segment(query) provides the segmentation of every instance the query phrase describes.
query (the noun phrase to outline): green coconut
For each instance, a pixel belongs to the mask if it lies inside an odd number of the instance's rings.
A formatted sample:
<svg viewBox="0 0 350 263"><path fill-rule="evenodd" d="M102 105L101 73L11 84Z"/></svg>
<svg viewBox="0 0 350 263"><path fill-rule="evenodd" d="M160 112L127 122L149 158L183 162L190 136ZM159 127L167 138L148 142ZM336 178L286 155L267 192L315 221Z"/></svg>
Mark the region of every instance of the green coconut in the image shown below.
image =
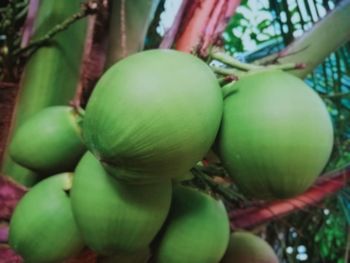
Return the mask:
<svg viewBox="0 0 350 263"><path fill-rule="evenodd" d="M17 163L37 172L45 174L53 174L63 172L69 172L73 171L75 166L83 154L86 150L82 141L80 125L78 124L81 120L81 115L77 113L74 109L68 106L53 106L45 109L37 113L20 126L14 136L10 145L10 155Z"/></svg>
<svg viewBox="0 0 350 263"><path fill-rule="evenodd" d="M218 138L218 145L219 153L225 167L239 188L248 196L263 199L289 198L301 193L312 185L325 166L331 154L333 143L333 126L327 108L317 93L310 88L300 79L281 71L269 71L251 74L240 79L235 85L236 92L226 97L224 101L224 112L222 124Z"/></svg>
<svg viewBox="0 0 350 263"><path fill-rule="evenodd" d="M219 263L278 263L279 261L277 256L271 247L266 241L255 235L248 232L239 231L233 233L230 238L229 245L223 258Z"/></svg>
<svg viewBox="0 0 350 263"><path fill-rule="evenodd" d="M117 167L116 172L111 171L121 178L132 181L150 180L155 177L172 177L186 173L208 152L216 136L220 124L223 107L223 100L221 91L215 75L203 61L191 55L172 50L151 50L132 55L112 66L102 77L95 88L88 102L83 127L83 134L87 147L107 166Z"/></svg>
<svg viewBox="0 0 350 263"><path fill-rule="evenodd" d="M170 180L167 179L153 184L141 185L136 184L132 185L117 180L106 172L98 160L88 151L79 163L76 170L71 193L73 212L80 230L87 245L93 250L102 255L107 255L129 253L141 250L147 247L161 227L167 216L170 206L172 188Z"/></svg>
<svg viewBox="0 0 350 263"><path fill-rule="evenodd" d="M166 223L155 243L154 262L157 263L218 263L223 256L229 241L229 223L226 211L222 202L216 200L200 191L179 185L174 186L173 198L170 213Z"/></svg>
<svg viewBox="0 0 350 263"><path fill-rule="evenodd" d="M38 263L43 262L48 263L61 262L76 254L83 248L84 244L75 222L72 212L70 200L68 192L71 186L71 178L72 174L64 173L47 178L36 185L20 200L11 218L9 234L9 243L12 249L22 256L25 262L29 262Z"/></svg>

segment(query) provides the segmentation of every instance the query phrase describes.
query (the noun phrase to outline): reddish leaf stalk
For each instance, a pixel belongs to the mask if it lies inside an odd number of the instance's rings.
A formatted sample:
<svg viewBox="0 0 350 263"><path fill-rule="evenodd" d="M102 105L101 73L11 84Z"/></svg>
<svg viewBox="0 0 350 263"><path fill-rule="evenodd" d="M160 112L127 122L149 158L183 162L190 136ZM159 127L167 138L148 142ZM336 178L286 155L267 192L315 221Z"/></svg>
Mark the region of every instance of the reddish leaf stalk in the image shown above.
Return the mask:
<svg viewBox="0 0 350 263"><path fill-rule="evenodd" d="M5 88L3 89L8 88L18 88L18 84L17 83L9 82L0 82L0 89Z"/></svg>
<svg viewBox="0 0 350 263"><path fill-rule="evenodd" d="M8 245L1 245L0 243L0 255L1 263L22 263L23 261L23 259L19 256L12 250L10 248Z"/></svg>
<svg viewBox="0 0 350 263"><path fill-rule="evenodd" d="M232 1L232 0L226 2L226 7L225 5L224 10L226 10L224 17L218 21L217 27L216 28L215 33L216 39L226 28L227 24L231 18L234 14L237 8L240 4L240 0L236 0Z"/></svg>
<svg viewBox="0 0 350 263"><path fill-rule="evenodd" d="M6 243L8 240L8 234L9 230L8 225L4 223L5 224L0 224L0 243Z"/></svg>
<svg viewBox="0 0 350 263"><path fill-rule="evenodd" d="M320 177L320 179L306 192L294 198L279 201L275 201L258 206L235 210L230 211L229 214L232 229L249 229L259 224L265 223L269 221L278 219L298 210L304 210L309 206L316 206L325 198L335 193L346 186L347 181L350 177L350 166L349 166L343 170L335 172L327 176Z"/></svg>
<svg viewBox="0 0 350 263"><path fill-rule="evenodd" d="M17 203L25 193L27 190L25 187L15 182L15 181L8 177L0 175L0 220L9 220Z"/></svg>
<svg viewBox="0 0 350 263"><path fill-rule="evenodd" d="M187 13L187 9L186 8L188 4L188 0L183 0L172 25L166 32L159 47L161 49L170 49L175 39L177 34L178 34L181 23L185 14L185 10Z"/></svg>
<svg viewBox="0 0 350 263"><path fill-rule="evenodd" d="M204 30L207 25L213 10L217 1L215 0L209 0L205 1L197 0L190 3L194 9L192 18L187 21L185 17L184 21L187 25L182 32L176 42L176 49L184 52L191 53L195 53L198 49Z"/></svg>
<svg viewBox="0 0 350 263"><path fill-rule="evenodd" d="M184 18L182 24L179 36L176 41L176 49L188 53L198 53L202 56L206 56L210 46L216 42L219 36L223 31L229 19L233 14L236 8L239 4L241 0L209 0L205 1L202 0L190 1L185 10L190 10Z"/></svg>
<svg viewBox="0 0 350 263"><path fill-rule="evenodd" d="M25 23L23 32L22 37L21 46L22 48L27 46L31 37L33 33L33 30L35 18L38 10L39 4L39 0L31 0L29 3L29 5L27 17Z"/></svg>

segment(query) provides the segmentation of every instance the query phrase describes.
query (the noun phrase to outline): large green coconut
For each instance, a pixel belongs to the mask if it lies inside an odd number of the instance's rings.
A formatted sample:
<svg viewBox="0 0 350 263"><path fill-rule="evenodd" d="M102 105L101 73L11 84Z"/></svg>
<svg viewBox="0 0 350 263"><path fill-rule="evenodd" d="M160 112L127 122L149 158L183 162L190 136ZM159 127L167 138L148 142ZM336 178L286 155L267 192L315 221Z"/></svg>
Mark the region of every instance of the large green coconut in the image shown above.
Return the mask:
<svg viewBox="0 0 350 263"><path fill-rule="evenodd" d="M16 208L10 222L9 242L11 247L24 258L24 262L42 263L51 263L55 262L59 263L79 252L84 246L82 239L77 227L72 213L70 200L68 192L71 186L71 178L72 174L65 173L50 177L42 181L36 185L21 199Z"/></svg>
<svg viewBox="0 0 350 263"><path fill-rule="evenodd" d="M249 196L262 199L285 198L291 197L301 193L311 186L326 164L331 153L333 142L333 130L331 120L325 105L318 95L301 80L289 74L279 71L270 71L251 74L240 79L234 87L239 90L224 99L224 112L222 124L218 138L219 153L224 165L240 189Z"/></svg>
<svg viewBox="0 0 350 263"><path fill-rule="evenodd" d="M87 245L92 249L102 255L125 254L135 252L146 248L159 230L164 222L169 210L171 198L171 185L170 180L166 179L156 183L144 185L130 185L124 182L120 182L106 172L100 163L92 154L88 152L79 163L76 170L71 195L73 211L79 228Z"/></svg>
<svg viewBox="0 0 350 263"><path fill-rule="evenodd" d="M219 263L278 263L279 261L277 256L271 247L266 241L255 235L248 232L239 231L233 233L230 238L229 245L223 258Z"/></svg>
<svg viewBox="0 0 350 263"><path fill-rule="evenodd" d="M178 185L174 188L173 197L170 213L165 226L160 235L157 239L153 262L158 263L218 263L223 256L229 241L229 223L226 211L224 205L220 202L205 194L197 190Z"/></svg>
<svg viewBox="0 0 350 263"><path fill-rule="evenodd" d="M102 77L95 88L88 102L83 128L83 135L88 148L107 166L113 166L109 171L121 178L137 181L152 180L156 177L171 177L184 174L202 158L210 148L216 136L221 120L223 103L222 94L215 75L203 61L191 55L172 50L151 50L132 55L112 66Z"/></svg>
<svg viewBox="0 0 350 263"><path fill-rule="evenodd" d="M74 109L68 106L53 106L45 109L35 114L20 127L15 134L10 145L10 155L16 162L28 168L43 174L53 174L61 172L69 172L73 171L75 166L83 154L86 150L81 137L81 130L79 124L81 117Z"/></svg>

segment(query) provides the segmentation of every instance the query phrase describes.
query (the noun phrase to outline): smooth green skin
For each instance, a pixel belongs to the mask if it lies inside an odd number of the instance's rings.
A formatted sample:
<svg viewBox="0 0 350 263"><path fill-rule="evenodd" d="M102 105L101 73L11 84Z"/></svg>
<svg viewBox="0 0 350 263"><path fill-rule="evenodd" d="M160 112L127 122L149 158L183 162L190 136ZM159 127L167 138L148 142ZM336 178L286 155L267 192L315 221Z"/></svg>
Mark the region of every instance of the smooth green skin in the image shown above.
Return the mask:
<svg viewBox="0 0 350 263"><path fill-rule="evenodd" d="M78 253L84 246L83 242L75 222L72 212L70 199L65 190L70 185L71 175L66 173L47 178L36 185L21 199L16 208L10 222L9 243L11 247L23 257L26 263L45 263L51 263L55 262L59 263Z"/></svg>
<svg viewBox="0 0 350 263"><path fill-rule="evenodd" d="M21 84L17 96L13 118L11 124L11 134L8 140L8 145L10 144L12 136L23 123L32 116L43 109L50 106L68 104L73 98L78 84L81 71L82 59L84 49L87 25L88 19L81 19L63 31L54 36L49 45L42 46L27 60L21 80ZM58 1L42 0L39 3L39 7L34 21L32 41L44 36L50 30L81 9L81 0ZM1 171L5 174L12 177L18 182L30 187L38 180L38 176L33 172L19 165L10 158L8 146L4 155L4 159L1 165Z"/></svg>
<svg viewBox="0 0 350 263"><path fill-rule="evenodd" d="M154 263L218 263L223 256L229 241L229 222L225 208L222 202L218 201L207 195L191 188L176 185L174 186L173 199L169 216L165 226L158 238L154 255Z"/></svg>
<svg viewBox="0 0 350 263"><path fill-rule="evenodd" d="M118 181L107 173L99 162L92 154L88 152L84 156L78 165L76 170L71 193L73 212L80 230L87 245L92 249L102 255L109 255L121 253L131 253L147 247L161 227L167 216L170 206L172 186L169 179L154 184L140 185L131 185Z"/></svg>
<svg viewBox="0 0 350 263"><path fill-rule="evenodd" d="M230 238L229 245L223 258L219 263L278 263L279 261L277 256L271 247L266 241L255 235L248 232L239 231L233 233Z"/></svg>
<svg viewBox="0 0 350 263"><path fill-rule="evenodd" d="M81 137L81 131L78 122L80 118L70 106L53 106L45 109L32 116L18 129L14 136L10 146L10 154L13 159L20 164L28 168L43 174L53 174L63 172L72 172L74 168L86 150Z"/></svg>
<svg viewBox="0 0 350 263"><path fill-rule="evenodd" d="M324 104L318 95L301 80L289 74L279 71L255 73L242 78L236 83L237 92L225 98L224 103L224 112L222 124L218 138L219 153L225 167L239 188L248 196L260 199L275 199L292 197L303 192L311 186L326 164L330 156L333 144L333 129L330 117Z"/></svg>
<svg viewBox="0 0 350 263"><path fill-rule="evenodd" d="M173 177L189 171L209 150L215 138L220 124L223 107L223 100L221 91L215 76L208 66L201 60L191 55L172 50L150 50L130 56L114 65L102 76L89 100L83 125L83 136L89 149L103 162L138 175L138 180L149 177Z"/></svg>

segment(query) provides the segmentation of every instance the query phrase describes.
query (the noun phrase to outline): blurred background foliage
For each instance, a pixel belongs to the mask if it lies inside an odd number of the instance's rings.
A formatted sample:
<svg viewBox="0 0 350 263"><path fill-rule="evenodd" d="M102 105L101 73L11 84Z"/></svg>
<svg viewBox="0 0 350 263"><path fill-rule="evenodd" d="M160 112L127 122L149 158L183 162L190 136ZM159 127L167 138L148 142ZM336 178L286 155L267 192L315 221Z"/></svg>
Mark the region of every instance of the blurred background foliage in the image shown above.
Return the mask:
<svg viewBox="0 0 350 263"><path fill-rule="evenodd" d="M17 80L18 76L18 71L20 61L11 59L10 52L19 48L21 43L21 36L22 32L21 29L27 14L29 0L19 0L13 1L5 0L1 0L0 3L0 81L13 81Z"/></svg>

